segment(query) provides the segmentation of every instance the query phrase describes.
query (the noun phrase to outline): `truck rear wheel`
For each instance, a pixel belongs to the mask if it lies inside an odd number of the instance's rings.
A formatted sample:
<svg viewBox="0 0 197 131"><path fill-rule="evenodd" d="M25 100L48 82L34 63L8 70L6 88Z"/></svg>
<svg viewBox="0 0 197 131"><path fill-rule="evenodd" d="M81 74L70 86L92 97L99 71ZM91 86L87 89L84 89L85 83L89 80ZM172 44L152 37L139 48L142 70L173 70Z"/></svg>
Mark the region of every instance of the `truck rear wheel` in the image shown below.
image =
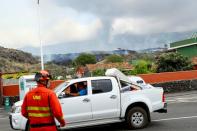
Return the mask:
<svg viewBox="0 0 197 131"><path fill-rule="evenodd" d="M132 108L128 111L128 112L126 116L126 122L130 130L131 129L140 129L145 127L149 124L147 112L142 108L140 107L134 107Z"/></svg>

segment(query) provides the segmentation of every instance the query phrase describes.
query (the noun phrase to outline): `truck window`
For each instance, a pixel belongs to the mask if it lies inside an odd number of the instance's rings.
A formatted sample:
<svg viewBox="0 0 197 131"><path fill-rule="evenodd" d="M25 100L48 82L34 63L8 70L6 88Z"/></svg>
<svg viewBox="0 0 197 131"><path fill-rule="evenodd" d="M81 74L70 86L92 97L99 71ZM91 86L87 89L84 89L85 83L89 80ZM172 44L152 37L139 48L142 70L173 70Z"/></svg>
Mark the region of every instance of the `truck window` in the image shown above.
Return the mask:
<svg viewBox="0 0 197 131"><path fill-rule="evenodd" d="M87 95L87 81L81 81L83 82L78 82L70 85L64 90L62 91L61 95L64 97L69 97L73 96L71 97L80 96Z"/></svg>
<svg viewBox="0 0 197 131"><path fill-rule="evenodd" d="M92 87L92 94L95 94L108 92L112 91L112 84L110 79L103 79L99 80L93 80L91 81Z"/></svg>

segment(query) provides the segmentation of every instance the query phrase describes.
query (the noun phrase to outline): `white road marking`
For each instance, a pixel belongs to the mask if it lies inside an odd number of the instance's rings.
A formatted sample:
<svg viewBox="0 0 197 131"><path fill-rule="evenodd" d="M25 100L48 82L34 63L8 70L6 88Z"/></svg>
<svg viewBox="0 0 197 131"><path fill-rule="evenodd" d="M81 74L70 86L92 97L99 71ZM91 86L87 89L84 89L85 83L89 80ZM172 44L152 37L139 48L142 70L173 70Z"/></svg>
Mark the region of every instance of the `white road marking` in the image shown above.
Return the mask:
<svg viewBox="0 0 197 131"><path fill-rule="evenodd" d="M171 118L161 119L155 120L151 120L155 122L164 121L176 120L187 119L197 118L197 116L186 116L188 117L183 117Z"/></svg>
<svg viewBox="0 0 197 131"><path fill-rule="evenodd" d="M178 99L197 99L197 97L177 97L179 98L175 98Z"/></svg>
<svg viewBox="0 0 197 131"><path fill-rule="evenodd" d="M171 102L167 102L168 104L181 103L197 103L197 100L193 101L189 101L183 100L185 101L177 101Z"/></svg>
<svg viewBox="0 0 197 131"><path fill-rule="evenodd" d="M9 117L5 116L7 117L0 118L0 120L5 119L9 119Z"/></svg>
<svg viewBox="0 0 197 131"><path fill-rule="evenodd" d="M0 115L0 119L7 119L9 117L6 115Z"/></svg>
<svg viewBox="0 0 197 131"><path fill-rule="evenodd" d="M195 96L189 96L191 97L187 96L189 97L175 97L168 99L166 99L166 102L171 103L184 103L189 102L187 103L191 102L189 103L193 102L197 102L197 97Z"/></svg>
<svg viewBox="0 0 197 131"><path fill-rule="evenodd" d="M166 102L176 101L178 100L166 100Z"/></svg>

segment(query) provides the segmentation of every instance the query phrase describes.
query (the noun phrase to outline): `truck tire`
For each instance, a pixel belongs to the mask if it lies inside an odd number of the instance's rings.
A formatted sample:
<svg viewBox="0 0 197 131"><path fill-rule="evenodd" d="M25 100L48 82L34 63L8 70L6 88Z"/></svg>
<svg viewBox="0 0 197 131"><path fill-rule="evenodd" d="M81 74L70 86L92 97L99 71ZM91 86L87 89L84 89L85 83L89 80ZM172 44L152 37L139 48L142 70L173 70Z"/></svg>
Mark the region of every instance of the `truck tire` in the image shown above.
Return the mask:
<svg viewBox="0 0 197 131"><path fill-rule="evenodd" d="M129 129L141 129L146 127L149 123L148 116L146 110L142 109L144 108L138 107L134 107L130 109L127 113L126 118L126 122Z"/></svg>

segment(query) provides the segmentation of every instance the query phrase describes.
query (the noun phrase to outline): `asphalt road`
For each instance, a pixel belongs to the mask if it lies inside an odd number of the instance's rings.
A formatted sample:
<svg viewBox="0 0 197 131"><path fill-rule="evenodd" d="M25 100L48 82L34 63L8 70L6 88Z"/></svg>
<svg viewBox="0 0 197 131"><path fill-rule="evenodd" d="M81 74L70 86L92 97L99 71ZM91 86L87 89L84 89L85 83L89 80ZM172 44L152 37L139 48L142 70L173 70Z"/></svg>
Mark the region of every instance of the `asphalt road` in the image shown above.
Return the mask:
<svg viewBox="0 0 197 131"><path fill-rule="evenodd" d="M153 113L151 114L152 120L151 124L146 128L139 131L197 131L197 91L193 91L193 92L180 93L174 94L168 94L166 99L168 103L168 113L164 114L157 113ZM105 125L97 127L88 128L71 130L74 131L86 131L99 130L118 131L127 131L127 127L126 129L123 124L113 124L111 125ZM0 108L0 130L5 131L12 131L9 124L8 114L5 112L3 108Z"/></svg>
<svg viewBox="0 0 197 131"><path fill-rule="evenodd" d="M8 115L9 117L8 112L5 111L4 108L0 108L0 131L12 131L12 130L9 125L9 120Z"/></svg>

